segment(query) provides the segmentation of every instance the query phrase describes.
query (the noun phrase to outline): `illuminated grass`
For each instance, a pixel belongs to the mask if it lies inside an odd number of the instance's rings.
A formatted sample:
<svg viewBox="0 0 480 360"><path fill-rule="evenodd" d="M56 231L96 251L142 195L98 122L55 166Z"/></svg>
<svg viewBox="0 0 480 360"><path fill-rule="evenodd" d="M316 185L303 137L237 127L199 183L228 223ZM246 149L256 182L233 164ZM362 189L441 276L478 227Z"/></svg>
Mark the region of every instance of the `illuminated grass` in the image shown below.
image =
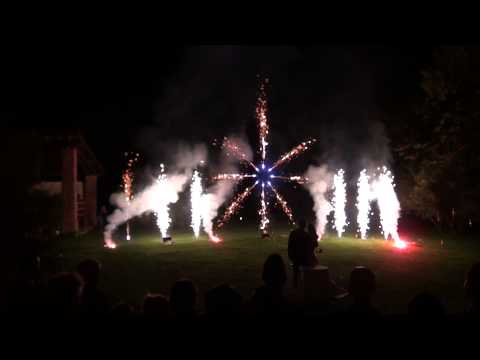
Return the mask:
<svg viewBox="0 0 480 360"><path fill-rule="evenodd" d="M245 298L249 298L253 290L261 284L261 274L263 262L268 255L274 252L280 253L287 262L287 250L288 228L272 234L272 239L260 239L258 231L252 228L238 230L227 228L219 234L225 241L219 245L209 242L203 233L197 241L191 232L171 232L176 243L172 246L162 245L159 234L134 234L131 242L119 241L117 250L104 249L100 233L64 240L50 255L62 254L61 270L71 270L80 260L90 257L100 260L103 265L101 287L108 293L135 304L140 304L146 292L158 292L168 294L170 287L175 280L182 277L192 278L198 286L201 295L199 301L203 301L203 293L210 288L223 282L229 282L239 290ZM421 247L411 246L404 250L394 249L391 243L378 238L363 240L347 236L339 239L333 234L323 240L320 245L324 251L319 257L321 263L329 267L332 279L343 287L347 287L350 270L356 265L369 266L377 275L377 286L376 303L383 312L405 312L409 300L418 292L428 289L440 296L450 312L462 310L464 305L463 288L464 273L472 263L479 260L479 246L467 241L447 241L442 249L439 239L428 239ZM291 287L291 273L289 268L288 296L295 300L298 296Z"/></svg>

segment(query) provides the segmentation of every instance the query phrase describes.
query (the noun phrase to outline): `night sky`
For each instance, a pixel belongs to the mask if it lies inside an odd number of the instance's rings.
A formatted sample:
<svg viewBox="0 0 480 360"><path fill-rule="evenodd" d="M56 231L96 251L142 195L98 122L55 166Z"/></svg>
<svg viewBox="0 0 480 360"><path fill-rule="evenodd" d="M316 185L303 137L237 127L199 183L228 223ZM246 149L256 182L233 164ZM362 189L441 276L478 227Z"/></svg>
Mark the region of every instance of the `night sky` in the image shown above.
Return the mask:
<svg viewBox="0 0 480 360"><path fill-rule="evenodd" d="M269 78L268 94L272 152L277 156L311 135L320 139L308 161L347 163L365 156L388 161L388 136L382 124L393 120L387 115L400 111L418 94L420 70L429 64L432 47L427 45L393 46L362 44L336 44L305 46L170 46L139 43L135 46L118 46L107 42L64 47L51 45L24 49L11 57L3 83L1 114L3 126L47 128L80 128L106 171L101 183L102 196L117 189L124 162L123 151L138 150L151 162L165 161L165 145L179 141L210 144L214 138L238 133L252 141L256 140L254 110L260 76Z"/></svg>

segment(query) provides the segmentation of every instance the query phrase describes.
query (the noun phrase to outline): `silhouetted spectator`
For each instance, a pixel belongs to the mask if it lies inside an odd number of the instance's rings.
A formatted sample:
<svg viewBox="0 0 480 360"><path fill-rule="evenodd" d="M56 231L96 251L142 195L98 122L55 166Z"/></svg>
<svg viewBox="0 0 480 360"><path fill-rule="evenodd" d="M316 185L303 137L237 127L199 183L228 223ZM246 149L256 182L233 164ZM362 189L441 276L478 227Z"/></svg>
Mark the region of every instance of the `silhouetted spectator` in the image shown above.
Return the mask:
<svg viewBox="0 0 480 360"><path fill-rule="evenodd" d="M408 305L408 312L409 316L415 319L434 320L441 319L445 317L445 310L443 305L439 299L435 296L426 292L424 292L417 295L412 299Z"/></svg>
<svg viewBox="0 0 480 360"><path fill-rule="evenodd" d="M368 268L361 266L357 266L351 271L348 289L349 296L351 297L352 303L347 311L350 316L360 318L366 318L370 319L379 318L380 314L376 308L372 304L372 298L376 288L376 281L375 274Z"/></svg>
<svg viewBox="0 0 480 360"><path fill-rule="evenodd" d="M194 284L191 280L184 279L176 282L171 289L170 296L170 304L172 311L174 315L177 319L192 319L196 318L196 311L197 291Z"/></svg>
<svg viewBox="0 0 480 360"><path fill-rule="evenodd" d="M146 319L153 320L167 320L170 315L170 307L168 299L166 296L158 294L159 295L150 294L145 297L143 304L143 313Z"/></svg>
<svg viewBox="0 0 480 360"><path fill-rule="evenodd" d="M208 318L213 319L223 319L227 320L234 319L238 319L242 310L243 300L241 295L230 286L227 284L223 284L208 291L205 297L205 304Z"/></svg>
<svg viewBox="0 0 480 360"><path fill-rule="evenodd" d="M474 264L469 270L466 277L465 286L464 284L466 297L469 302L469 307L467 311L468 314L478 318L480 315L480 262Z"/></svg>
<svg viewBox="0 0 480 360"><path fill-rule="evenodd" d="M311 237L305 230L306 222L303 218L298 221L298 228L292 231L289 236L288 245L288 255L293 267L293 279L294 287L297 287L300 267L312 267L318 264L318 260L317 260L314 252L318 242Z"/></svg>
<svg viewBox="0 0 480 360"><path fill-rule="evenodd" d="M264 285L257 289L254 294L252 300L252 304L255 312L261 314L276 314L280 312L284 312L288 310L288 306L283 293L284 287L287 279L285 265L282 257L278 254L272 254L267 259L264 264L262 278Z"/></svg>
<svg viewBox="0 0 480 360"><path fill-rule="evenodd" d="M54 317L65 319L77 318L79 314L80 301L82 296L83 282L81 278L75 273L60 273L51 278L47 285L45 300L46 313Z"/></svg>
<svg viewBox="0 0 480 360"><path fill-rule="evenodd" d="M133 318L135 314L134 310L131 305L128 304L124 302L119 302L112 307L109 313L110 318L115 321L125 321L133 319Z"/></svg>
<svg viewBox="0 0 480 360"><path fill-rule="evenodd" d="M108 311L109 306L105 295L98 290L99 277L101 269L101 265L98 261L91 259L83 261L77 266L77 270L84 282L84 287L81 302L81 312L86 315L91 316L96 316L105 315Z"/></svg>
<svg viewBox="0 0 480 360"><path fill-rule="evenodd" d="M29 318L37 313L40 299L40 292L41 288L40 279L40 258L34 254L26 258L21 264L18 275L15 278L9 289L8 293L9 295L7 299L8 305L8 310L11 315L22 316Z"/></svg>

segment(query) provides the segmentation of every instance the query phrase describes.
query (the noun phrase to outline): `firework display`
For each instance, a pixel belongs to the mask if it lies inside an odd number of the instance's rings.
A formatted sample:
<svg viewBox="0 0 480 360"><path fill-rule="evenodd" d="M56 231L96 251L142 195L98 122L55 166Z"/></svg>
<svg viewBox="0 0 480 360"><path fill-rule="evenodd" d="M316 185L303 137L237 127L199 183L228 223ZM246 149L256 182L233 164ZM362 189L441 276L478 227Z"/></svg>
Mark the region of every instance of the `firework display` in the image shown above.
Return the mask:
<svg viewBox="0 0 480 360"><path fill-rule="evenodd" d="M267 114L267 102L265 88L265 84L268 84L268 79L260 85L260 89L255 111L257 120L259 141L260 164L256 165L246 159L246 155L241 151L239 147L229 140L224 147L235 155L240 161L248 161L254 171L253 173L227 174L220 174L215 176L213 180L230 180L239 181L248 178L256 178L255 182L252 186L247 186L241 194L235 197L218 223L219 227L223 226L233 215L239 209L241 204L258 184L261 184L260 203L259 209L260 223L260 229L263 233L267 233L269 221L268 216L268 203L266 190L270 189L277 199L277 203L282 209L292 223L293 221L293 214L286 201L278 192L272 184L270 180L281 180L300 183L304 183L309 180L302 176L283 176L274 174L273 170L287 163L307 150L315 141L314 139L302 143L287 153L282 156L276 161L272 167L266 166L267 156L267 151L269 128Z"/></svg>
<svg viewBox="0 0 480 360"><path fill-rule="evenodd" d="M267 149L268 143L269 127L267 113L266 81L261 83L255 111L258 131L258 163L252 162L248 146L243 146L241 139L237 142L231 138L223 138L222 149L237 160L248 165L245 169L252 170L236 173L221 173L209 178L216 183L203 191L201 173L191 165L182 171L177 169L170 174L166 175L164 165L160 164L160 173L153 183L134 197L133 189L134 181L134 165L139 159L139 153L124 153L128 159L126 168L122 175L122 193L115 194L114 201L118 208L109 218L104 234L105 247L115 249L117 245L112 239L113 231L121 224L126 223L126 240L131 241L129 218L146 213L155 213L157 226L164 241L170 241L169 231L172 220L170 213L170 205L177 202L179 194L190 178L190 196L191 226L195 238L199 238L202 227L212 242L222 242L221 238L214 233L214 221L217 217L219 209L231 193L233 186L239 184L245 187L235 195L216 222L217 228L222 228L241 209L243 204L257 187L259 191L259 204L258 209L259 227L263 237L269 237L269 199L273 198L275 203L283 212L291 223L295 224L293 211L275 185L276 181L305 185L313 198L316 218L316 229L320 240L325 231L328 216L333 212L333 227L340 239L349 224L347 216L347 188L344 169L338 169L335 173L324 167L319 168L311 167L305 176L278 174L279 169L308 150L317 140L311 139L303 142L284 154L270 166ZM375 201L378 207L382 233L385 239L391 238L395 247L402 249L408 244L401 240L398 231L398 220L400 216L400 205L395 190L394 176L385 166L374 171L362 170L358 176L356 201L357 215L356 220L358 233L362 239L367 239L371 213L371 204ZM189 161L194 157L187 153L186 157ZM196 160L197 165L205 162Z"/></svg>

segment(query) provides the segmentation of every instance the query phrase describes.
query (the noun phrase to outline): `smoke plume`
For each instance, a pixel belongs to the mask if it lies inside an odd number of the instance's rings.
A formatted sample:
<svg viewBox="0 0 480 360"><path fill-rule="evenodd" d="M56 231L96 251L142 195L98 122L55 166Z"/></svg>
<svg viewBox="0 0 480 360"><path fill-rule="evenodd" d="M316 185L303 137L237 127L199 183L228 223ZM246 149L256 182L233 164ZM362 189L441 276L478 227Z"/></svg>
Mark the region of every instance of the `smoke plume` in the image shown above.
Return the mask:
<svg viewBox="0 0 480 360"><path fill-rule="evenodd" d="M310 181L304 185L310 193L314 201L314 210L316 217L316 230L320 240L324 233L328 215L333 209L330 203L325 196L327 191L332 187L333 179L333 174L329 172L327 166L316 167L314 166L310 166L305 174Z"/></svg>

